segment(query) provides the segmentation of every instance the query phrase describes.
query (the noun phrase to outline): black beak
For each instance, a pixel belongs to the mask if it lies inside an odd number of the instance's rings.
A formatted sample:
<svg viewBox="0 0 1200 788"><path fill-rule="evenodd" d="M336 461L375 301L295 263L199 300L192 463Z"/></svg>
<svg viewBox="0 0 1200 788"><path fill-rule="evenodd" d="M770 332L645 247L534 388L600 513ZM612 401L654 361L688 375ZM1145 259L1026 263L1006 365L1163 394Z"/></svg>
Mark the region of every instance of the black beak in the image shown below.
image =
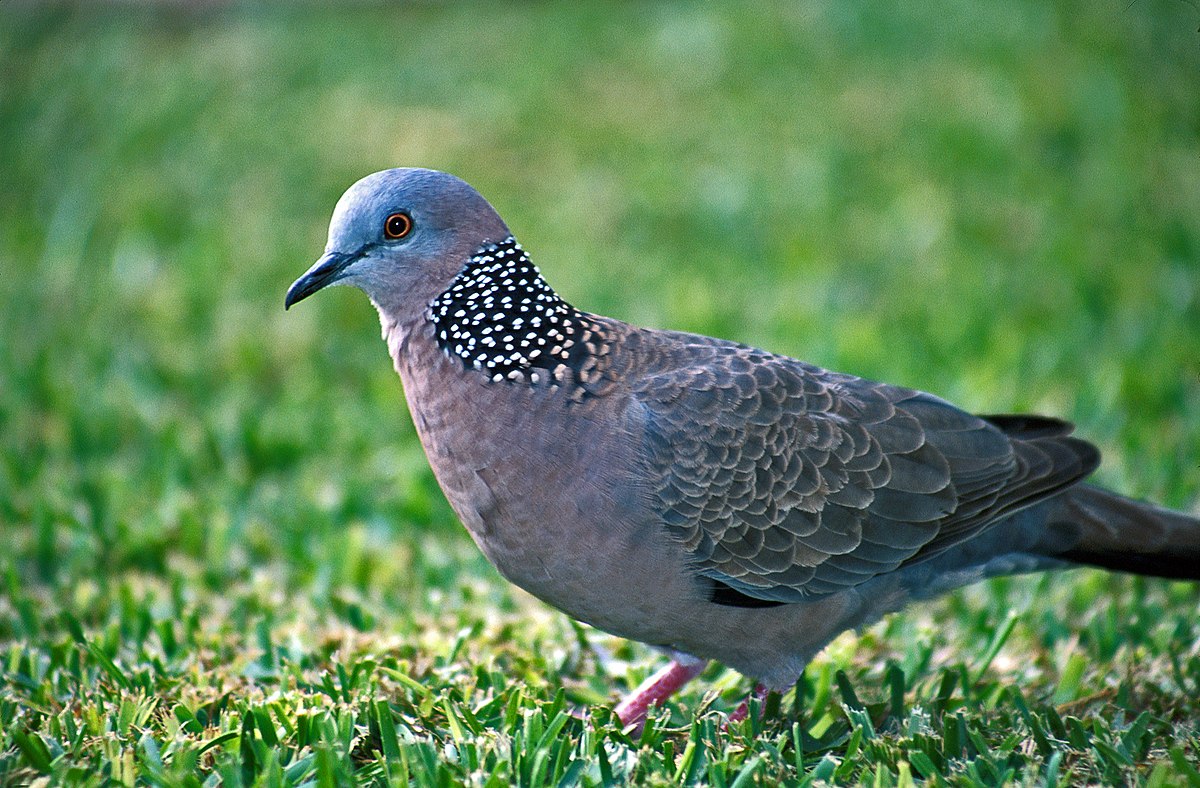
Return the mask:
<svg viewBox="0 0 1200 788"><path fill-rule="evenodd" d="M307 272L294 282L288 290L285 299L285 309L342 278L345 270L350 264L362 257L362 250L351 253L329 252L322 256Z"/></svg>

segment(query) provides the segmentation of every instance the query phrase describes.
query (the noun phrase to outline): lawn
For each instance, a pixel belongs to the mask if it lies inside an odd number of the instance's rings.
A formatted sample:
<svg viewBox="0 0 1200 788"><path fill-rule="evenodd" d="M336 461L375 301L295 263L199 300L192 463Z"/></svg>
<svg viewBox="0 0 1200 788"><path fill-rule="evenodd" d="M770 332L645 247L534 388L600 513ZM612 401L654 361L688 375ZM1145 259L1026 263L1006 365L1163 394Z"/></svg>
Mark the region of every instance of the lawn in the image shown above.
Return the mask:
<svg viewBox="0 0 1200 788"><path fill-rule="evenodd" d="M419 446L369 304L358 292L338 289L284 313L284 290L319 255L332 203L355 178L386 166L421 165L457 172L489 196L558 291L578 306L643 324L713 333L860 375L924 388L981 412L1036 411L1071 418L1107 455L1098 480L1123 492L1197 511L1200 475L1200 9L1178 0L698 3L243 4L41 4L6 0L0 17L0 784L166 785L513 784L941 784L1200 783L1200 592L1192 585L1082 571L989 582L840 637L763 719L723 728L749 682L715 665L634 739L613 725L613 701L663 662L654 652L579 626L506 584L478 553L442 498Z"/></svg>

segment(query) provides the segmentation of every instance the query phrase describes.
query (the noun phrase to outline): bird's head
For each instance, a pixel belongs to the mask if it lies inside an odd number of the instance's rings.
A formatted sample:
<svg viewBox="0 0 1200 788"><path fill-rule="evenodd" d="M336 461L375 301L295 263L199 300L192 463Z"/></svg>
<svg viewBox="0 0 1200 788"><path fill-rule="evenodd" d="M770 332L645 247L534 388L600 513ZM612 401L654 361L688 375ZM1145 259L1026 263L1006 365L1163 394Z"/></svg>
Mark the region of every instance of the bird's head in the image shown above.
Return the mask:
<svg viewBox="0 0 1200 788"><path fill-rule="evenodd" d="M484 245L507 238L509 230L489 203L463 180L445 173L426 169L390 169L366 176L350 187L338 201L331 220L324 254L286 293L285 308L329 285L350 284L363 290L381 311L398 320L416 313L447 287L467 260Z"/></svg>

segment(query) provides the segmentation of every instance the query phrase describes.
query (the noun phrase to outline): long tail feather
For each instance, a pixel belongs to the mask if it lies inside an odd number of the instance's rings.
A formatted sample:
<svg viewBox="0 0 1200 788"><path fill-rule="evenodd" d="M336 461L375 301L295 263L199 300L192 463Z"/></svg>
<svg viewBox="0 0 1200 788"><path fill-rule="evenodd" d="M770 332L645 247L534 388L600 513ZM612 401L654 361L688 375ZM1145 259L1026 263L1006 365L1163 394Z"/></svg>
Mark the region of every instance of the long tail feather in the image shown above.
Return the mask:
<svg viewBox="0 0 1200 788"><path fill-rule="evenodd" d="M1080 485L1062 494L1050 516L1049 527L1063 548L1053 550L1056 558L1118 571L1175 579L1200 580L1200 519L1129 498L1090 485Z"/></svg>

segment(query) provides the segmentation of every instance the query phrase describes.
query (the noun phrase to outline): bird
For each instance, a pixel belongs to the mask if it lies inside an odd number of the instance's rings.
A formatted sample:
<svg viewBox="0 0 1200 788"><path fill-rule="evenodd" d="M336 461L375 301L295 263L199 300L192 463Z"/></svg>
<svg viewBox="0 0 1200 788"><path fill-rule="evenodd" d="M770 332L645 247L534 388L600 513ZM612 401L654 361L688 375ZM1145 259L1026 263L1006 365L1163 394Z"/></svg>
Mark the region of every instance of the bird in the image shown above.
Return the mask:
<svg viewBox="0 0 1200 788"><path fill-rule="evenodd" d="M862 627L906 606L990 577L1085 565L1174 579L1200 580L1200 520L1084 482L1100 463L1100 452L1062 419L1035 415L975 415L929 393L845 374L731 341L682 332L644 328L575 308L553 290L492 205L465 181L446 172L400 167L370 174L353 184L335 204L323 256L286 290L285 309L333 284L364 290L380 316L382 332L432 471L458 518L500 575L554 608L610 634L651 645L670 660L613 709L623 725L638 728L650 712L716 660L755 681L755 692L784 691L799 680L807 663L841 632Z"/></svg>

